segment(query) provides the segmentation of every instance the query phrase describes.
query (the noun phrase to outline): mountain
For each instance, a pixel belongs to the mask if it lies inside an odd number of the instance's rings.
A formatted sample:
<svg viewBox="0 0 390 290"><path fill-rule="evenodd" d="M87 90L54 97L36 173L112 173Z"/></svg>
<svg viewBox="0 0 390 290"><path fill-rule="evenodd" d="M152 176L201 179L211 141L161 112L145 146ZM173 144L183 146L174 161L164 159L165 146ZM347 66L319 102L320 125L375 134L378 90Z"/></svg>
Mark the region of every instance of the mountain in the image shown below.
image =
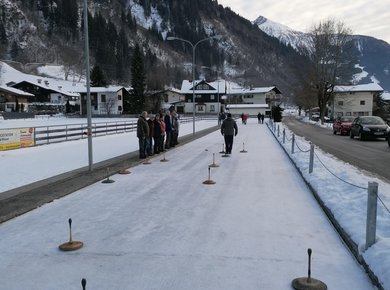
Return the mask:
<svg viewBox="0 0 390 290"><path fill-rule="evenodd" d="M288 45L300 52L310 51L310 38L308 34L294 30L286 26L276 22L274 22L260 15L253 23L258 26L261 30L267 34L280 40L283 44Z"/></svg>
<svg viewBox="0 0 390 290"><path fill-rule="evenodd" d="M131 85L131 59L135 45L139 44L143 52L148 90L158 89L166 85L180 85L183 79L192 79L191 67L187 65L192 63L192 48L183 41L167 41L167 36L178 37L194 44L198 41L217 34L224 37L219 41L205 41L196 46L196 78L203 77L213 79L219 77L234 81L248 87L277 85L282 91L287 93L294 87L300 84L299 70L308 60L291 47L287 46L265 33L248 20L238 15L229 8L224 7L215 0L193 0L189 1L175 0L88 0L89 42L91 65L99 65L105 73L111 84ZM83 0L0 0L0 58L25 72L34 73L39 63L64 66L64 78L77 79L79 75L85 74L83 66L84 59L83 24Z"/></svg>
<svg viewBox="0 0 390 290"><path fill-rule="evenodd" d="M377 83L386 91L390 91L390 46L387 42L372 37L360 35L353 35L351 41L350 46L351 48L350 53L354 55L356 62L353 69L351 69L351 75L348 81L354 84L364 84L372 82ZM264 32L271 36L276 38L284 44L290 46L297 51L306 54L310 49L310 38L309 34L293 30L288 27L270 20L264 17L260 16L253 23L259 27Z"/></svg>

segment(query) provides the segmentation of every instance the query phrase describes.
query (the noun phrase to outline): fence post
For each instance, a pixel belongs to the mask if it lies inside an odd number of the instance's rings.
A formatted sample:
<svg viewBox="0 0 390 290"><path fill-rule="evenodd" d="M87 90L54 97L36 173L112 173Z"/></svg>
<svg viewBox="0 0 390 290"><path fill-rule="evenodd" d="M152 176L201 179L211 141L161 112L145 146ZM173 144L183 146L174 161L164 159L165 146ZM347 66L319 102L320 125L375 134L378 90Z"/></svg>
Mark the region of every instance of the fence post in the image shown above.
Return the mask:
<svg viewBox="0 0 390 290"><path fill-rule="evenodd" d="M292 142L291 153L294 154L294 147L295 143L294 145L295 141L295 134L292 134Z"/></svg>
<svg viewBox="0 0 390 290"><path fill-rule="evenodd" d="M47 139L47 144L49 144L49 139L50 141L49 136L49 127L46 127Z"/></svg>
<svg viewBox="0 0 390 290"><path fill-rule="evenodd" d="M314 143L313 145L310 141L310 156L309 169L309 173L312 173L313 171L314 154Z"/></svg>
<svg viewBox="0 0 390 290"><path fill-rule="evenodd" d="M286 138L285 128L283 128L283 144L285 144L285 136Z"/></svg>
<svg viewBox="0 0 390 290"><path fill-rule="evenodd" d="M378 183L376 182L368 182L368 189L367 210L366 232L366 241L365 250L366 250L372 245L375 243L376 236L376 232L377 210L377 203Z"/></svg>

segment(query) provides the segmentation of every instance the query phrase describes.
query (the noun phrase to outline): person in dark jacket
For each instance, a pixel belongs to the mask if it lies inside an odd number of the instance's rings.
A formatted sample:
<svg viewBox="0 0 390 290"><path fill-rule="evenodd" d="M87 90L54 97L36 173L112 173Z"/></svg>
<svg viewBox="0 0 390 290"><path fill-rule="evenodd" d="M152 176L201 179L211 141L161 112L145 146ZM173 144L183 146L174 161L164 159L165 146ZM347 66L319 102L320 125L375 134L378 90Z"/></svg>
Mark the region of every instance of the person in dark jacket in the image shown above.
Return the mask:
<svg viewBox="0 0 390 290"><path fill-rule="evenodd" d="M169 149L171 145L172 131L172 120L170 112L168 111L165 116L164 118L165 126L166 140L165 145L165 149Z"/></svg>
<svg viewBox="0 0 390 290"><path fill-rule="evenodd" d="M137 123L137 136L139 140L139 157L142 159L146 158L147 154L147 141L149 134L149 128L148 124L146 120L147 116L147 112L143 111L139 117Z"/></svg>
<svg viewBox="0 0 390 290"><path fill-rule="evenodd" d="M160 115L158 114L156 114L154 121L154 130L153 134L154 148L154 154L159 154L160 152L161 134L161 130Z"/></svg>
<svg viewBox="0 0 390 290"><path fill-rule="evenodd" d="M149 129L149 134L147 138L147 153L150 157L151 156L154 154L153 146L154 128L154 116L153 114L149 114L149 118L147 121Z"/></svg>
<svg viewBox="0 0 390 290"><path fill-rule="evenodd" d="M234 136L236 136L238 132L238 128L236 123L234 119L232 117L230 113L228 113L226 118L223 122L221 126L221 133L224 137L225 143L225 150L226 154L231 154L233 145L233 140Z"/></svg>

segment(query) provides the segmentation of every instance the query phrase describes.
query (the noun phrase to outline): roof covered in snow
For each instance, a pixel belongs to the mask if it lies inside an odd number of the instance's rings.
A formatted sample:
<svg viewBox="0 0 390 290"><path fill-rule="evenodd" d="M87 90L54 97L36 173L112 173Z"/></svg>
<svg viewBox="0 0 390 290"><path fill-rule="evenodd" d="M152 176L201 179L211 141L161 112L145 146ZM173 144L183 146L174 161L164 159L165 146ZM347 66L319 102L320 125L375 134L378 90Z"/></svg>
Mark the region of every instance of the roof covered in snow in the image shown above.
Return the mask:
<svg viewBox="0 0 390 290"><path fill-rule="evenodd" d="M230 104L225 107L229 109L233 109L252 108L268 108L268 104Z"/></svg>
<svg viewBox="0 0 390 290"><path fill-rule="evenodd" d="M376 83L370 83L368 84L355 85L345 86L335 86L334 88L334 92L382 92L383 90L383 88L379 85Z"/></svg>
<svg viewBox="0 0 390 290"><path fill-rule="evenodd" d="M4 91L8 93L10 93L14 95L25 96L34 96L33 94L26 92L22 90L17 89L9 86L0 86L0 91Z"/></svg>

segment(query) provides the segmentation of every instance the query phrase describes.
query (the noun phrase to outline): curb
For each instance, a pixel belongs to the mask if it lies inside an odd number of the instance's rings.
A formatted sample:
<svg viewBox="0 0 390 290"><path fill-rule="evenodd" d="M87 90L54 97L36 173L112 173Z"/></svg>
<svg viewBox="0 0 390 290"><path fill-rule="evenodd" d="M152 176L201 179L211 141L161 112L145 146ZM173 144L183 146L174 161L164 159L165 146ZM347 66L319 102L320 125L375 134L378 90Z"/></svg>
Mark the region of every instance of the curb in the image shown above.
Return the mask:
<svg viewBox="0 0 390 290"><path fill-rule="evenodd" d="M36 182L13 189L1 193L0 202L0 223L7 221L39 207L54 200L65 196L92 184L100 181L110 176L115 174L124 167L129 168L143 163L145 159L139 160L138 151L134 151L94 164L91 172L88 166L77 169ZM195 133L196 134L189 134L179 138L179 144L174 148L179 147L196 139L209 134L219 129L219 126L214 126Z"/></svg>

